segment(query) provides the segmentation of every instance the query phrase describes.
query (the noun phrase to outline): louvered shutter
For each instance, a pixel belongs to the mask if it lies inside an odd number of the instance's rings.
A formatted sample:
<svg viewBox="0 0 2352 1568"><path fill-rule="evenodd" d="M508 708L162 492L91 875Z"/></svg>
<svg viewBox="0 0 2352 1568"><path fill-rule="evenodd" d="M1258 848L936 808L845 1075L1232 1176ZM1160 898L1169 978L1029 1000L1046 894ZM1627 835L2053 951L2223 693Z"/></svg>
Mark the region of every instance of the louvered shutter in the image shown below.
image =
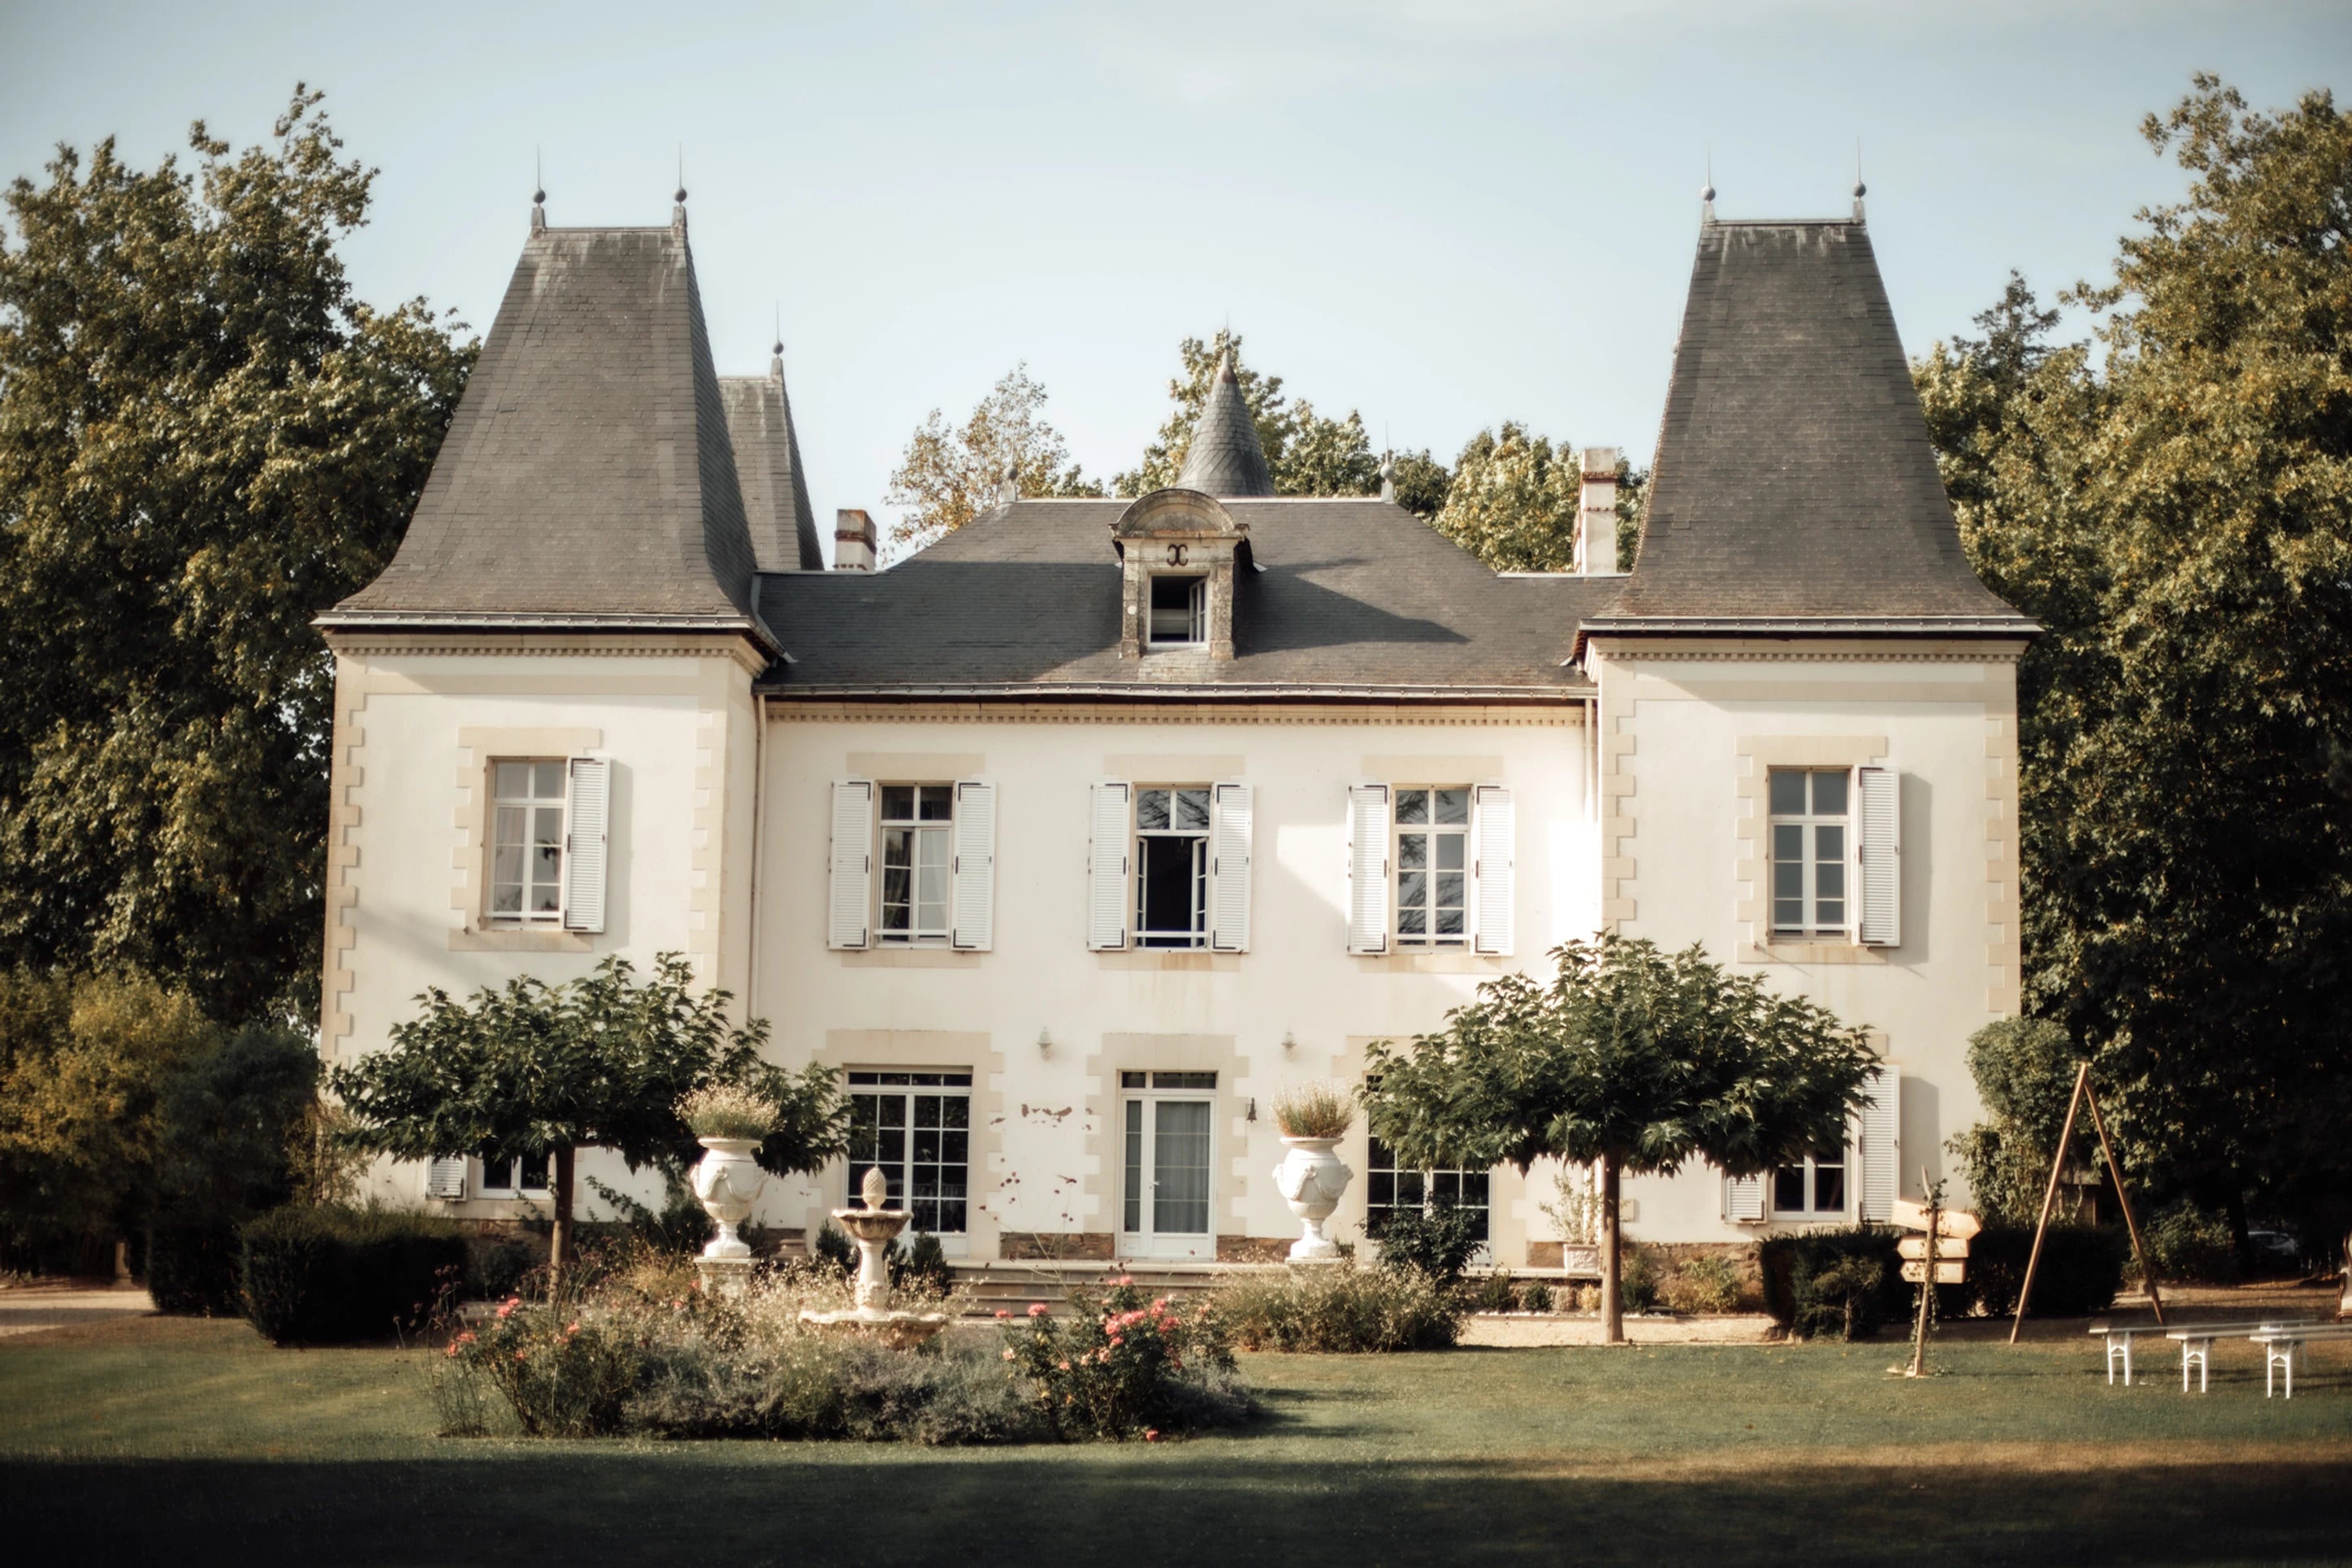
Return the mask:
<svg viewBox="0 0 2352 1568"><path fill-rule="evenodd" d="M1130 835L1129 784L1124 782L1097 782L1090 789L1087 886L1087 942L1092 951L1119 951L1128 946L1127 915Z"/></svg>
<svg viewBox="0 0 2352 1568"><path fill-rule="evenodd" d="M1486 784L1474 789L1474 951L1485 954L1509 955L1514 950L1515 876L1515 813L1510 791L1503 785Z"/></svg>
<svg viewBox="0 0 2352 1568"><path fill-rule="evenodd" d="M1245 952L1249 947L1254 821L1254 789L1245 783L1217 784L1213 790L1210 900L1211 947L1217 952Z"/></svg>
<svg viewBox="0 0 2352 1568"><path fill-rule="evenodd" d="M1899 1076L1892 1066L1874 1070L1869 1087L1870 1099L1861 1113L1858 1156L1860 1177L1858 1191L1858 1217L1864 1221L1887 1222L1899 1190Z"/></svg>
<svg viewBox="0 0 2352 1568"><path fill-rule="evenodd" d="M440 1201L459 1201L466 1197L468 1163L464 1157L431 1159L426 1165L425 1194L428 1198Z"/></svg>
<svg viewBox="0 0 2352 1568"><path fill-rule="evenodd" d="M1758 1223L1765 1218L1764 1192L1764 1176L1727 1177L1725 1185L1725 1215L1733 1222Z"/></svg>
<svg viewBox="0 0 2352 1568"><path fill-rule="evenodd" d="M835 780L831 792L830 878L828 947L835 950L864 950L870 944L874 784L866 779Z"/></svg>
<svg viewBox="0 0 2352 1568"><path fill-rule="evenodd" d="M605 758L572 757L569 763L567 828L562 878L563 927L588 933L604 931L608 868L611 765Z"/></svg>
<svg viewBox="0 0 2352 1568"><path fill-rule="evenodd" d="M1899 945L1900 914L1899 773L1889 766L1864 766L1856 768L1857 834L1860 901L1859 941L1871 945Z"/></svg>
<svg viewBox="0 0 2352 1568"><path fill-rule="evenodd" d="M1390 789L1385 784L1352 785L1349 791L1349 952L1375 955L1389 951Z"/></svg>
<svg viewBox="0 0 2352 1568"><path fill-rule="evenodd" d="M992 946L993 858L995 839L996 786L990 779L959 780L954 787L953 861L951 879L951 947L967 951L989 951Z"/></svg>

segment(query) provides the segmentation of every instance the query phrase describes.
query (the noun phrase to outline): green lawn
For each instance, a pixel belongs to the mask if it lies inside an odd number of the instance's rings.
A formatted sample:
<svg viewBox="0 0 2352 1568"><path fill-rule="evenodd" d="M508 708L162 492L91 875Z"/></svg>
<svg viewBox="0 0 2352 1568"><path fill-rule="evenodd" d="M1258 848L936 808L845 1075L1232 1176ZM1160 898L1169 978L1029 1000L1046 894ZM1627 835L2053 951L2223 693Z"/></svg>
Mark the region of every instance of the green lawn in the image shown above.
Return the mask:
<svg viewBox="0 0 2352 1568"><path fill-rule="evenodd" d="M2184 1397L2154 1354L2142 1387L2108 1388L2087 1341L1942 1345L1939 1376L1919 1384L1887 1378L1900 1345L1465 1351L1397 1358L1246 1357L1269 1413L1253 1428L1176 1445L979 1450L755 1444L638 1445L436 1439L424 1383L428 1356L385 1350L270 1351L242 1326L146 1320L0 1342L0 1512L9 1546L158 1564L638 1563L2352 1563L2352 1347L2315 1350L2307 1394L2265 1402L2251 1347L2234 1347L2210 1395Z"/></svg>

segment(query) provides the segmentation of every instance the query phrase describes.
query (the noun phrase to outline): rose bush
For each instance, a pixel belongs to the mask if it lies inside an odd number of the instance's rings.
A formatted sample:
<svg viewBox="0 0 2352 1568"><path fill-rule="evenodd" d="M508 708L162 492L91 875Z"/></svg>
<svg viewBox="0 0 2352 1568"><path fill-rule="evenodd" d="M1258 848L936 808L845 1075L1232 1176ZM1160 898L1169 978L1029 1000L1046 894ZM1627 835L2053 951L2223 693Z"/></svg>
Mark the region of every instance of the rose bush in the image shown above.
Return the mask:
<svg viewBox="0 0 2352 1568"><path fill-rule="evenodd" d="M1182 1307L1163 1297L1149 1300L1128 1275L1109 1279L1102 1289L1071 1289L1068 1312L1056 1317L1034 1305L1025 1322L1008 1325L1003 1358L1028 1384L1033 1405L1058 1436L1123 1440L1139 1436L1155 1441L1162 1435L1245 1419L1253 1407L1235 1377L1233 1354L1221 1321L1207 1300Z"/></svg>

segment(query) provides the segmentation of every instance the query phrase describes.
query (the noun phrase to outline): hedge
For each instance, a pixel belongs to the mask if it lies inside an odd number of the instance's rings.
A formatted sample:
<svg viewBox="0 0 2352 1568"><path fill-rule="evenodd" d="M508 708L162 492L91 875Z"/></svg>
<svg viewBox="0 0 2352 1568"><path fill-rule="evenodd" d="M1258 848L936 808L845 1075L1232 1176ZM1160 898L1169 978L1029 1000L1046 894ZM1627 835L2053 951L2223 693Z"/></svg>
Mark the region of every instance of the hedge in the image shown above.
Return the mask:
<svg viewBox="0 0 2352 1568"><path fill-rule="evenodd" d="M2107 1310L2120 1289L2130 1244L2123 1227L2053 1224L2046 1233L2027 1315L2039 1318L2081 1317ZM1968 1272L1976 1308L1990 1316L2013 1314L2032 1245L2032 1225L1988 1225L1970 1243Z"/></svg>
<svg viewBox="0 0 2352 1568"><path fill-rule="evenodd" d="M236 1221L215 1215L165 1214L152 1219L145 1238L145 1279L157 1310L165 1314L200 1316L235 1316L242 1310L240 1230Z"/></svg>
<svg viewBox="0 0 2352 1568"><path fill-rule="evenodd" d="M1768 1237L1757 1245L1766 1309L1781 1326L1804 1338L1829 1330L1833 1309L1843 1332L1845 1301L1842 1293L1834 1303L1814 1289L1815 1281L1851 1260L1882 1268L1877 1289L1853 1297L1851 1338L1867 1339L1887 1321L1901 1319L1914 1302L1913 1288L1900 1281L1895 1230L1866 1226Z"/></svg>
<svg viewBox="0 0 2352 1568"><path fill-rule="evenodd" d="M342 1342L378 1339L421 1326L443 1287L463 1279L467 1259L464 1228L446 1219L396 1211L290 1206L266 1215L245 1226L241 1275L246 1315L258 1331L276 1343Z"/></svg>

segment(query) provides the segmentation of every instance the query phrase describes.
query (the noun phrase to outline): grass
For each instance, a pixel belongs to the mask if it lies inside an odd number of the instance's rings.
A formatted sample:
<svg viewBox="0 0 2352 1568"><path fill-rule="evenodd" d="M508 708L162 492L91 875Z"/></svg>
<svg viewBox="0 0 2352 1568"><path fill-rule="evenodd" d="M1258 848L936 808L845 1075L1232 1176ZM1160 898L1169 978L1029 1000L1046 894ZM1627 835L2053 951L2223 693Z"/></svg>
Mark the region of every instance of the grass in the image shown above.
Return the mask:
<svg viewBox="0 0 2352 1568"><path fill-rule="evenodd" d="M1380 1358L1245 1357L1268 1414L1255 1427L1172 1446L945 1451L814 1445L551 1443L436 1439L424 1380L430 1354L380 1349L271 1352L241 1325L140 1320L0 1342L0 1511L11 1546L89 1551L126 1561L464 1564L621 1554L632 1562L806 1563L1132 1561L1387 1563L2118 1562L2154 1563L2352 1562L2352 1346L2314 1347L2307 1394L2264 1402L2250 1346L2226 1360L2209 1396L2182 1396L2153 1354L2142 1386L2108 1388L2088 1341L1944 1344L1926 1383L1888 1378L1899 1344L1478 1351Z"/></svg>

